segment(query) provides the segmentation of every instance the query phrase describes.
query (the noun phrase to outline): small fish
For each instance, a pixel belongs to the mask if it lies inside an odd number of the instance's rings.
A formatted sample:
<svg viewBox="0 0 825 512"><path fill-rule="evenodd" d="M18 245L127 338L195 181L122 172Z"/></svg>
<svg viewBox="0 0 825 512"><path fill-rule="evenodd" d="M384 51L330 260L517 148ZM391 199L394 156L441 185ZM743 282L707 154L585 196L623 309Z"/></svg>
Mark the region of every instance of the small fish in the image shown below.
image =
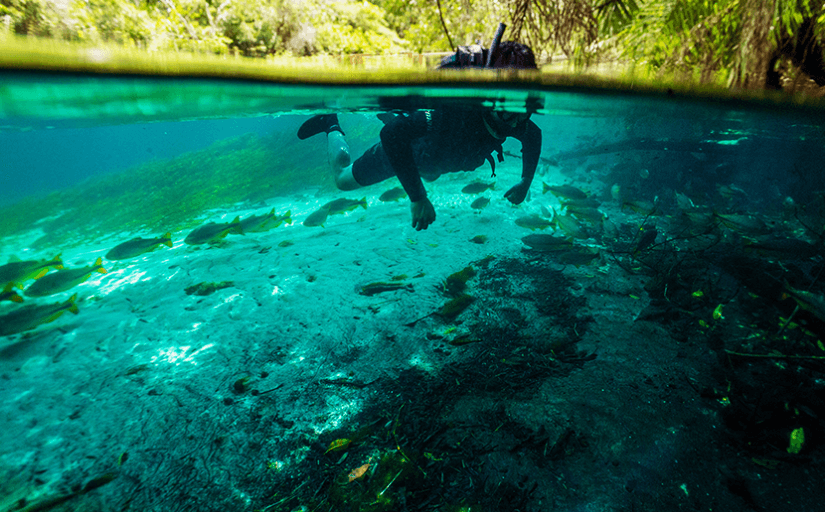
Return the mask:
<svg viewBox="0 0 825 512"><path fill-rule="evenodd" d="M696 207L692 200L687 196L679 192L674 192L676 202L677 206L680 210L688 210L695 209Z"/></svg>
<svg viewBox="0 0 825 512"><path fill-rule="evenodd" d="M622 195L622 190L620 185L619 184L615 184L611 186L610 191L611 198L615 201L619 203L621 203Z"/></svg>
<svg viewBox="0 0 825 512"><path fill-rule="evenodd" d="M20 283L29 279L38 279L47 273L50 268L62 269L63 265L60 254L49 260L41 260L37 261L33 260L27 261L11 261L5 265L0 266L0 283L7 283L9 282Z"/></svg>
<svg viewBox="0 0 825 512"><path fill-rule="evenodd" d="M240 221L241 228L244 233L255 232L264 232L278 227L282 224L292 224L291 214L291 210L282 215L275 215L274 207L269 213L262 215L253 215Z"/></svg>
<svg viewBox="0 0 825 512"><path fill-rule="evenodd" d="M595 208L568 208L567 213L572 216L581 221L585 221L590 223L599 225L604 222L605 216L602 212Z"/></svg>
<svg viewBox="0 0 825 512"><path fill-rule="evenodd" d="M784 284L786 291L782 298L791 297L796 301L800 308L809 312L819 319L825 322L825 298L821 295L806 291L793 288L785 280Z"/></svg>
<svg viewBox="0 0 825 512"><path fill-rule="evenodd" d="M318 210L312 213L304 220L303 225L307 227L312 227L319 226L323 227L328 217L329 213L328 209L323 207Z"/></svg>
<svg viewBox="0 0 825 512"><path fill-rule="evenodd" d="M490 198L482 196L478 198L471 203L471 208L472 208L479 211L487 206L490 202Z"/></svg>
<svg viewBox="0 0 825 512"><path fill-rule="evenodd" d="M578 247L571 251L569 251L556 253L555 259L559 263L572 265L578 268L583 265L590 265L600 254L599 249L595 247Z"/></svg>
<svg viewBox="0 0 825 512"><path fill-rule="evenodd" d="M478 244L482 244L486 243L487 239L487 235L477 235L470 239L471 242Z"/></svg>
<svg viewBox="0 0 825 512"><path fill-rule="evenodd" d="M714 212L713 215L729 228L735 231L741 231L745 233L752 234L764 233L768 231L768 226L760 219L754 216L740 213L720 213Z"/></svg>
<svg viewBox="0 0 825 512"><path fill-rule="evenodd" d="M554 215L551 224L555 230L560 230L568 236L575 238L586 238L586 234L584 229L577 219L569 215L560 216L553 209Z"/></svg>
<svg viewBox="0 0 825 512"><path fill-rule="evenodd" d="M340 198L327 203L321 207L327 209L330 215L338 214L342 214L348 211L352 211L359 206L367 210L367 204L366 197L359 200Z"/></svg>
<svg viewBox="0 0 825 512"><path fill-rule="evenodd" d="M585 199L560 199L561 204L568 209L577 209L594 208L598 208L601 204L596 198L589 197Z"/></svg>
<svg viewBox="0 0 825 512"><path fill-rule="evenodd" d="M571 185L550 186L543 182L543 194L550 192L557 197L574 200L584 200L588 197L585 192Z"/></svg>
<svg viewBox="0 0 825 512"><path fill-rule="evenodd" d="M743 234L763 234L769 231L769 229L765 222L755 216L746 214L721 214L714 211L714 216L720 220L725 226L732 230L740 232Z"/></svg>
<svg viewBox="0 0 825 512"><path fill-rule="evenodd" d="M402 187L396 187L386 191L379 196L379 201L385 202L396 201L400 200L408 196Z"/></svg>
<svg viewBox="0 0 825 512"><path fill-rule="evenodd" d="M396 282L375 282L362 286L358 292L360 295L371 296L381 293L392 291L397 291L401 290L414 291L412 284L407 284Z"/></svg>
<svg viewBox="0 0 825 512"><path fill-rule="evenodd" d="M19 303L24 302L21 296L17 294L15 290L13 290L15 283L9 282L0 293L0 302L7 300Z"/></svg>
<svg viewBox="0 0 825 512"><path fill-rule="evenodd" d="M525 236L520 240L531 249L544 252L548 252L565 251L569 249L573 246L573 242L567 238L546 234L533 234Z"/></svg>
<svg viewBox="0 0 825 512"><path fill-rule="evenodd" d="M713 212L699 209L692 209L688 210L683 210L682 215L687 219L691 226L698 228L703 228L707 227L714 222L714 216Z"/></svg>
<svg viewBox="0 0 825 512"><path fill-rule="evenodd" d="M33 305L20 307L7 314L0 316L0 336L7 336L23 332L34 329L42 324L49 323L55 320L67 310L78 315L78 309L74 303L78 295L74 295L66 301L43 305Z"/></svg>
<svg viewBox="0 0 825 512"><path fill-rule="evenodd" d="M542 204L540 211L542 216L547 218L550 219L553 217L553 213L549 210L543 205Z"/></svg>
<svg viewBox="0 0 825 512"><path fill-rule="evenodd" d="M728 185L721 185L717 186L717 190L720 195L727 199L733 200L734 199L744 199L748 197L746 192L742 189L732 184Z"/></svg>
<svg viewBox="0 0 825 512"><path fill-rule="evenodd" d="M103 274L107 273L106 269L102 267L102 258L98 258L93 265L79 268L58 270L57 272L51 273L36 281L25 290L25 295L29 297L42 297L66 291L86 281L95 272Z"/></svg>
<svg viewBox="0 0 825 512"><path fill-rule="evenodd" d="M747 251L755 252L766 257L783 258L792 260L813 258L820 254L821 250L816 246L802 240L794 238L786 238L773 237L756 241L746 242L745 249Z"/></svg>
<svg viewBox="0 0 825 512"><path fill-rule="evenodd" d="M552 226L552 222L542 217L537 214L531 214L531 215L520 217L515 220L516 225L527 229L534 230L542 230Z"/></svg>
<svg viewBox="0 0 825 512"><path fill-rule="evenodd" d="M657 210L657 206L653 202L640 200L636 201L631 200L627 200L622 202L621 207L622 212L627 208L636 213L647 216L655 214Z"/></svg>
<svg viewBox="0 0 825 512"><path fill-rule="evenodd" d="M495 182L490 183L486 183L479 181L471 183L462 188L461 192L467 194L478 194L483 192L487 190L494 190Z"/></svg>
<svg viewBox="0 0 825 512"><path fill-rule="evenodd" d="M120 244L111 249L105 256L107 260L122 260L134 258L142 254L153 251L161 245L165 245L171 248L173 244L171 240L171 233L168 232L161 237L153 238L136 238Z"/></svg>
<svg viewBox="0 0 825 512"><path fill-rule="evenodd" d="M217 223L211 222L203 225L190 232L185 239L184 242L189 245L198 245L208 243L215 243L226 237L229 233L236 234L243 234L239 216L229 223Z"/></svg>

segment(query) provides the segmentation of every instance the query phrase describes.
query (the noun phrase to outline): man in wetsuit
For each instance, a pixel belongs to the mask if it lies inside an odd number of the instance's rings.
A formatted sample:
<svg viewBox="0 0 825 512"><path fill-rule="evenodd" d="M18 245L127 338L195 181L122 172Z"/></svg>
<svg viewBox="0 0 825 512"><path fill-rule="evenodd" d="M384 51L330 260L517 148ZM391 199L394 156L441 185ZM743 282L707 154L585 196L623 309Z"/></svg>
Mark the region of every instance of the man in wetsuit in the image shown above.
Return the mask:
<svg viewBox="0 0 825 512"><path fill-rule="evenodd" d="M475 170L488 161L495 166L491 154L496 151L501 162L501 146L507 137L514 137L522 143L522 179L503 195L515 205L524 201L532 181L540 156L542 138L541 131L530 118L530 109L525 113L503 112L485 108L440 107L434 110L423 110L401 115L390 116L380 133L380 142L368 150L353 163L336 114L314 116L305 122L298 131L298 138L304 139L322 132L327 134L329 160L335 174L336 184L340 190L350 190L374 184L394 176L398 178L411 202L412 226L417 230L425 229L435 221L436 215L422 182L422 178L431 181L444 173ZM507 41L498 45L489 68L537 69L533 52L527 46Z"/></svg>

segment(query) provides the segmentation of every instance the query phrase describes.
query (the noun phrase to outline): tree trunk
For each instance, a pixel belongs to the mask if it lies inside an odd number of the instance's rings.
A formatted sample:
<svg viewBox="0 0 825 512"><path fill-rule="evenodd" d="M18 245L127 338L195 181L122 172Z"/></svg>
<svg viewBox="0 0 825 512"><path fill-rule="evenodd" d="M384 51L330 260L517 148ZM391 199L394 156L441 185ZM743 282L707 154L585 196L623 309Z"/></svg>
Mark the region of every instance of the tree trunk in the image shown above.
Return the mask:
<svg viewBox="0 0 825 512"><path fill-rule="evenodd" d="M739 42L738 55L734 69L731 86L748 89L763 89L767 82L769 68L775 50L774 43L771 39L770 32L777 0L743 0L740 5L743 24Z"/></svg>

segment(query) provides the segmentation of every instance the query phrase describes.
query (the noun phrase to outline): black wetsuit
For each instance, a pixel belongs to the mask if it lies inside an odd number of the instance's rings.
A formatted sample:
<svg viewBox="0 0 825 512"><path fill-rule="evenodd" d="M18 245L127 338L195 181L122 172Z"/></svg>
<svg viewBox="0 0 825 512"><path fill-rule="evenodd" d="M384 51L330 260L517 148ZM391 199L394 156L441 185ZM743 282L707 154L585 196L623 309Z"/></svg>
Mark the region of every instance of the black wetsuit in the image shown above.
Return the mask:
<svg viewBox="0 0 825 512"><path fill-rule="evenodd" d="M416 202L427 196L421 178L431 181L444 173L475 170L488 161L494 166L491 154L497 150L501 162L501 146L505 139L494 138L485 125L483 109L441 108L437 110L418 111L408 114L398 115L387 121L380 134L381 142L372 147L353 163L352 173L356 182L363 186L374 184L396 175L411 201ZM539 160L541 149L541 131L533 121L527 120L511 130L500 134L515 138L521 142L523 159L522 178L532 180Z"/></svg>

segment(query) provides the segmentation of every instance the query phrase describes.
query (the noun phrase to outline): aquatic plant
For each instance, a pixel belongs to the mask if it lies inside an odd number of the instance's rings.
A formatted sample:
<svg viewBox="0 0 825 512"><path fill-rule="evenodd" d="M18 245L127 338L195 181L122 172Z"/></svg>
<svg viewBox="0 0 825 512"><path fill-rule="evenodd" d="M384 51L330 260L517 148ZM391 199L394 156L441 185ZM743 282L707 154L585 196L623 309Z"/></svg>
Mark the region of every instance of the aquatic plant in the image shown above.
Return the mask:
<svg viewBox="0 0 825 512"><path fill-rule="evenodd" d="M467 286L466 282L477 274L475 270L470 264L461 270L452 274L446 278L443 284L444 293L449 296L453 296L454 297L463 292Z"/></svg>
<svg viewBox="0 0 825 512"><path fill-rule="evenodd" d="M336 511L346 511L361 512L365 511L376 512L396 510L396 506L403 501L405 490L403 481L422 476L415 474L414 465L398 450L389 450L378 455L371 457L368 462L353 469L347 469L340 473L329 490L328 499Z"/></svg>
<svg viewBox="0 0 825 512"><path fill-rule="evenodd" d="M191 295L204 296L209 295L221 289L233 286L233 281L223 281L221 282L202 282L188 287L184 290L187 295Z"/></svg>
<svg viewBox="0 0 825 512"><path fill-rule="evenodd" d="M444 319L451 320L455 318L465 310L475 299L474 297L468 294L460 294L446 303L438 312L438 315Z"/></svg>

